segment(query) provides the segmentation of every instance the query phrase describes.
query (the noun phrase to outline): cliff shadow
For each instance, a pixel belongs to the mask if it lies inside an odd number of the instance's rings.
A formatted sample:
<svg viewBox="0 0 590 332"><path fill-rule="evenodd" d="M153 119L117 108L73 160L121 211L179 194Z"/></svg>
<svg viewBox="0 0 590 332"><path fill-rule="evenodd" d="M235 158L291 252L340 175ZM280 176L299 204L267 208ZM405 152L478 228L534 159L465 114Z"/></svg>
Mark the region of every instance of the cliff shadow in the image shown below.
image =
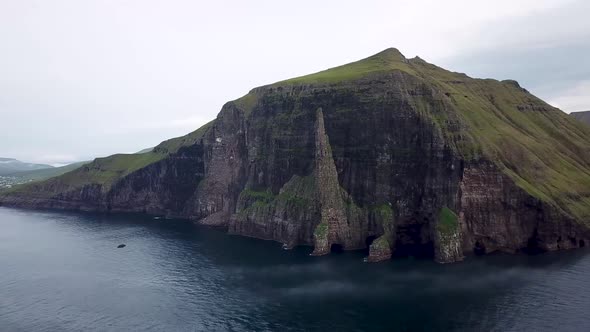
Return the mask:
<svg viewBox="0 0 590 332"><path fill-rule="evenodd" d="M393 255L395 257L406 257L410 256L418 258L434 258L434 243L430 234L428 221L426 218L423 222L417 222L414 220L409 223L397 226L395 248Z"/></svg>
<svg viewBox="0 0 590 332"><path fill-rule="evenodd" d="M337 254L343 253L344 252L344 248L343 245L334 243L330 247L330 253Z"/></svg>

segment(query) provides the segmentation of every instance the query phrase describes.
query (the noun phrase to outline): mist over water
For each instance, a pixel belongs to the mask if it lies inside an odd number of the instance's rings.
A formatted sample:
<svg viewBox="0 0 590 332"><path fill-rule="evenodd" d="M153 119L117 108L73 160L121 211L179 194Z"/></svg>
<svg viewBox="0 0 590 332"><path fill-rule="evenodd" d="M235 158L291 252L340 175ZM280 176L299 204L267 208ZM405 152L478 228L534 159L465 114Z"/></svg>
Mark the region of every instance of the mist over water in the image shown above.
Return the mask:
<svg viewBox="0 0 590 332"><path fill-rule="evenodd" d="M311 247L284 251L279 243L228 235L219 230L196 225L186 221L156 220L146 216L40 212L0 208L0 331L251 331L389 331L443 330L456 331L590 331L590 252L586 250L552 253L536 256L504 256L471 257L462 264L440 265L426 260L400 259L378 264L362 263L363 253L356 252L320 257L310 257ZM128 245L120 250L115 247L122 243Z"/></svg>

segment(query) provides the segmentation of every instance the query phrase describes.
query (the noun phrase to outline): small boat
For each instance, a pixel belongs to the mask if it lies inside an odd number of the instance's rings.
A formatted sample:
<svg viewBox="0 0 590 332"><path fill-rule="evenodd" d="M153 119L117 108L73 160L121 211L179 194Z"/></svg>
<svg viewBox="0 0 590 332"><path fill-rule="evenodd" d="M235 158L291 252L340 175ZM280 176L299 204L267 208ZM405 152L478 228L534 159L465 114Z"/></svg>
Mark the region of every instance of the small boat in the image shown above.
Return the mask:
<svg viewBox="0 0 590 332"><path fill-rule="evenodd" d="M125 244L121 244L116 247L118 248L123 248L127 246Z"/></svg>

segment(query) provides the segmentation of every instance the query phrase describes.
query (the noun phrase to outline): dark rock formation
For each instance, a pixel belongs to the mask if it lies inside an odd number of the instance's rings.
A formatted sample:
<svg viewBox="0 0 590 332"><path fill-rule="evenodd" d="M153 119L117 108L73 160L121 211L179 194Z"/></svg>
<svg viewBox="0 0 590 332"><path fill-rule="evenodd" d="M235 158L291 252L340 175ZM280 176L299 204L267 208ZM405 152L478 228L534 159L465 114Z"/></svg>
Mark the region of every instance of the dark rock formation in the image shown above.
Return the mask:
<svg viewBox="0 0 590 332"><path fill-rule="evenodd" d="M279 241L288 249L298 245L314 246L313 255L324 255L337 248L348 250L368 248L368 262L387 260L393 255L428 256L442 263L462 260L465 254L495 252L536 252L581 247L590 241L590 129L558 110L537 99L513 81L478 80L444 70L417 58L408 60L396 50L391 49L359 62L252 90L248 95L224 105L216 119L192 134L165 142L140 157L115 156L94 162L68 174L1 194L0 204L28 207L108 211L129 211L188 218L204 224L226 227L229 233Z"/></svg>
<svg viewBox="0 0 590 332"><path fill-rule="evenodd" d="M315 134L315 146L314 177L316 180L316 185L317 197L320 208L320 223L315 227L314 236L314 255L321 255L329 253L331 245L336 244L343 246L346 249L354 249L360 246L353 240L347 217L345 212L344 203L336 169L328 136L325 131L323 111L319 108L316 113Z"/></svg>

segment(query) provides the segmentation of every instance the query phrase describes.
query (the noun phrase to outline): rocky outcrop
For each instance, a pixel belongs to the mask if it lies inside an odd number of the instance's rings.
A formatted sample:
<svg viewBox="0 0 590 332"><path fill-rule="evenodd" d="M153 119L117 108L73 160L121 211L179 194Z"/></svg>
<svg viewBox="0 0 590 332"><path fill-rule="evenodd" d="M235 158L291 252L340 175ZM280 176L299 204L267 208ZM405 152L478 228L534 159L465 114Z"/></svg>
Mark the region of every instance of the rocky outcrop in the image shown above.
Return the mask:
<svg viewBox="0 0 590 332"><path fill-rule="evenodd" d="M443 207L440 212L435 227L435 251L434 260L440 263L446 263L455 262L463 260L462 237L461 228L456 214L446 207Z"/></svg>
<svg viewBox="0 0 590 332"><path fill-rule="evenodd" d="M103 211L129 211L188 218L203 224L225 227L232 234L279 241L287 248L302 245L314 246L313 255L322 255L338 248L345 250L368 249L368 262L384 261L394 256L427 256L444 263L462 260L465 255L496 252L535 252L583 247L590 242L590 129L529 94L514 81L474 80L462 74L448 72L420 59L406 59L396 50L387 50L365 60L315 74L254 89L244 97L226 104L213 122L184 137L166 141L147 154L135 156L115 156L93 162L73 172L0 195L1 205Z"/></svg>
<svg viewBox="0 0 590 332"><path fill-rule="evenodd" d="M355 244L352 240L344 207L344 203L336 169L334 162L330 145L329 139L325 131L323 113L321 108L317 110L317 118L315 126L315 163L314 176L316 180L316 184L317 196L320 208L320 222L316 227L314 234L314 250L313 255L322 255L330 252L330 246L334 244L341 245L346 249L355 249Z"/></svg>
<svg viewBox="0 0 590 332"><path fill-rule="evenodd" d="M204 148L203 156L204 170L204 175L189 203L185 206L184 213L194 219L200 219L203 224L218 226L227 226L230 216L235 212L237 199L245 183L245 170L244 165L247 154L246 143L246 127L243 112L232 103L228 103L224 107L210 130L205 134L203 142Z"/></svg>
<svg viewBox="0 0 590 332"><path fill-rule="evenodd" d="M388 239L388 235L381 235L380 237L374 240L372 244L370 244L369 249L369 254L367 258L367 262L379 262L391 259L392 251L392 247Z"/></svg>

